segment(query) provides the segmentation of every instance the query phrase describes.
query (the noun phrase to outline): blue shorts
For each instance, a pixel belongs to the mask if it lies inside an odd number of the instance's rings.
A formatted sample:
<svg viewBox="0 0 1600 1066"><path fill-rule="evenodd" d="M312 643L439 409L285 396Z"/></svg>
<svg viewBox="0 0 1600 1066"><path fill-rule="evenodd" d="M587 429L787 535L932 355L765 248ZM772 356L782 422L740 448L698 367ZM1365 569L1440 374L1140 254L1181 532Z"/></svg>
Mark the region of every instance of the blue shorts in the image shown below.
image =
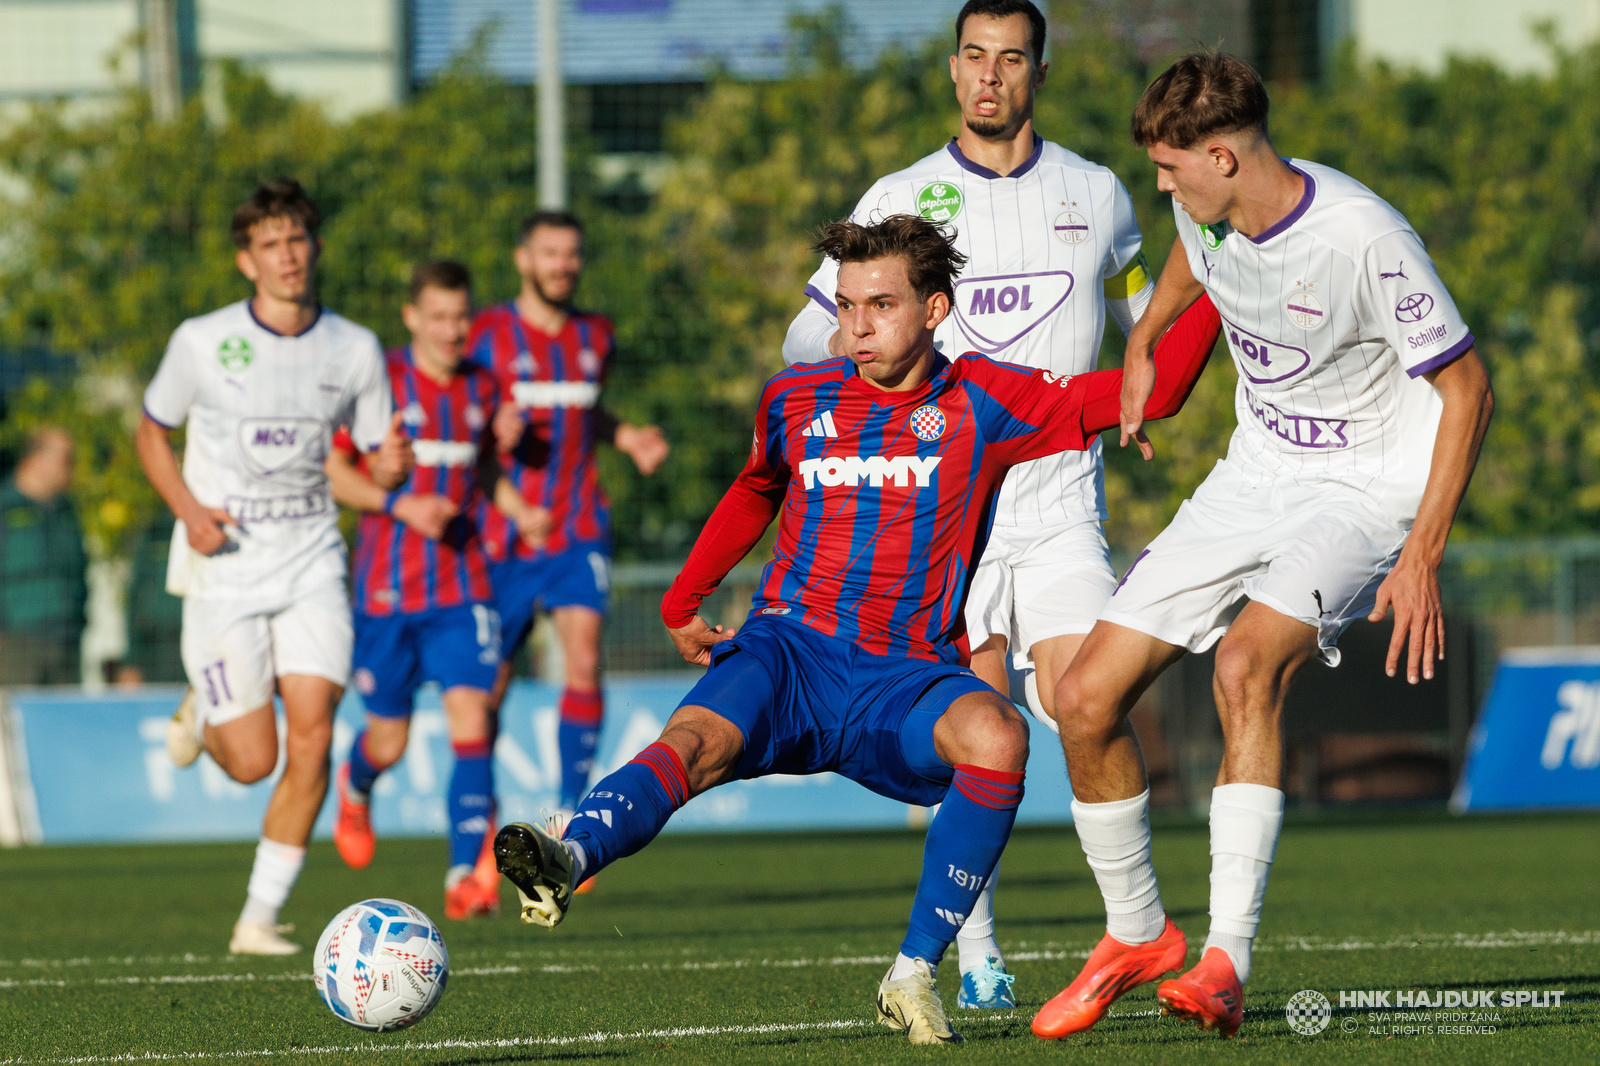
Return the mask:
<svg viewBox="0 0 1600 1066"><path fill-rule="evenodd" d="M368 711L381 717L405 717L411 715L415 691L426 681L436 681L444 690L462 686L491 691L501 658L500 622L493 607L485 603L430 609L424 612L376 616L357 612L354 617L353 681Z"/></svg>
<svg viewBox="0 0 1600 1066"><path fill-rule="evenodd" d="M964 666L919 659L876 655L780 616L759 616L748 620L732 640L715 645L712 666L680 705L705 707L734 723L745 737L745 749L735 776L747 779L766 775L837 772L888 798L928 806L941 802L954 773L933 751L933 725L955 699L970 692L994 691Z"/></svg>
<svg viewBox="0 0 1600 1066"><path fill-rule="evenodd" d="M585 607L604 615L608 605L611 547L608 541L576 542L565 552L533 559L523 559L513 556L491 565L490 576L504 632L509 639L507 647L518 648L531 630L535 612L571 606Z"/></svg>

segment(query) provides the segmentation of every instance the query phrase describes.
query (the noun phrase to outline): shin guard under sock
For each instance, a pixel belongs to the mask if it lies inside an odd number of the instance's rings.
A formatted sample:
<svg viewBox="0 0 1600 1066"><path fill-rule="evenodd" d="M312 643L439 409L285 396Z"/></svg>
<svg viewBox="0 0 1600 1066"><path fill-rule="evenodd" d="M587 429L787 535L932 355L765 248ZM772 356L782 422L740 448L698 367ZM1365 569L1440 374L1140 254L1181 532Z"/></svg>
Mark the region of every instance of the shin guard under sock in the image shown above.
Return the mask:
<svg viewBox="0 0 1600 1066"><path fill-rule="evenodd" d="M659 741L640 752L634 759L600 781L579 805L565 833L564 838L580 846L584 857L583 877L593 876L616 860L637 852L659 833L674 812L689 799L685 770L676 750Z"/></svg>

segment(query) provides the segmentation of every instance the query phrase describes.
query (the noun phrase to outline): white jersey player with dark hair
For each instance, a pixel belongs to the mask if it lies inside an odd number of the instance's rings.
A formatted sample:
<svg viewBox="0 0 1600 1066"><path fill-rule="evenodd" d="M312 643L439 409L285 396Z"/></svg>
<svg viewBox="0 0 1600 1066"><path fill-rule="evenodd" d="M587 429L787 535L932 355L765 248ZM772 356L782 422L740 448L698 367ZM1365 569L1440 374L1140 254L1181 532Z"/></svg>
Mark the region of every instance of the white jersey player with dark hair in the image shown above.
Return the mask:
<svg viewBox="0 0 1600 1066"><path fill-rule="evenodd" d="M1120 994L1185 965L1187 939L1164 912L1151 861L1147 777L1127 713L1157 675L1183 655L1216 646L1214 686L1225 749L1210 807L1210 930L1197 965L1156 990L1161 1009L1232 1037L1243 1021L1243 991L1283 816L1281 714L1288 685L1313 657L1337 666L1339 633L1355 619L1395 617L1386 670L1404 669L1410 683L1431 677L1445 647L1437 568L1491 417L1493 397L1471 335L1416 233L1401 214L1359 182L1325 165L1279 158L1267 136L1268 97L1253 69L1233 56L1203 51L1183 58L1148 87L1133 117L1134 135L1158 170L1158 187L1173 196L1179 236L1125 356L1124 425L1134 422L1154 379L1148 352L1163 327L1204 294L1216 305L1238 374L1235 430L1227 455L1132 566L1057 688L1058 717L1073 791L1074 826L1106 903L1107 932L1072 985L1045 1005L1032 1023L1036 1035L1055 1039L1090 1028Z"/></svg>
<svg viewBox="0 0 1600 1066"><path fill-rule="evenodd" d="M409 447L395 430L381 349L374 333L318 306L312 282L320 247L316 211L297 182L285 180L260 186L232 219L238 267L255 286L255 297L185 322L175 332L147 393L135 443L149 480L177 517L169 563L168 590L184 598L180 654L192 689L169 728L168 749L179 766L191 764L204 749L235 780L248 784L270 776L281 759L273 695L282 697L287 726L283 772L268 805L243 912L233 930L229 951L244 954L289 954L299 947L283 938L278 916L304 861L306 843L326 793L333 714L351 669L352 625L346 585L346 553L325 469L332 433L342 424L374 459L375 478L392 488L409 472ZM187 426L181 473L168 437L179 426Z"/></svg>
<svg viewBox="0 0 1600 1066"><path fill-rule="evenodd" d="M957 54L950 59L961 115L961 130L947 145L908 168L878 180L860 200L851 220L867 225L897 214L919 215L946 226L967 259L949 315L935 332L936 344L950 359L971 351L1068 377L1094 370L1108 313L1127 334L1152 295L1131 198L1115 173L1035 134L1032 120L1034 93L1046 76L1044 18L1028 0L972 0L957 21ZM973 671L1003 693L1010 689L1006 655L1024 676L1030 707L1052 729L1054 686L1116 585L1101 522L1106 518L1101 446L1097 440L1086 452L1059 453L1011 469L995 503L992 532L968 591L965 615ZM992 877L958 937L963 1007L1014 1008L1015 1001L994 931ZM834 296L839 265L825 259L805 289L810 301L789 328L783 354L789 364L816 362L840 354Z"/></svg>

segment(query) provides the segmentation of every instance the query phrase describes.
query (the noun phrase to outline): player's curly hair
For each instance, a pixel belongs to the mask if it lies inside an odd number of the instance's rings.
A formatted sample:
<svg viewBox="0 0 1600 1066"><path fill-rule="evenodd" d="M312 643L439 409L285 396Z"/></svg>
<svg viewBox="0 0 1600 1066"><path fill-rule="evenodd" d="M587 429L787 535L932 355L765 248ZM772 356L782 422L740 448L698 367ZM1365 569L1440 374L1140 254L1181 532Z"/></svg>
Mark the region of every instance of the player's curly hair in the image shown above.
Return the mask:
<svg viewBox="0 0 1600 1066"><path fill-rule="evenodd" d="M1133 113L1131 123L1134 142L1145 149L1159 142L1183 151L1210 137L1230 133L1267 130L1269 99L1258 73L1241 58L1213 49L1205 49L1182 57L1147 86Z"/></svg>
<svg viewBox="0 0 1600 1066"><path fill-rule="evenodd" d="M895 256L905 261L908 279L919 299L925 300L936 292L942 292L954 302L953 284L967 260L954 246L954 237L932 222L917 215L895 214L867 226L847 219L833 222L822 228L814 248L818 252L840 263L871 261Z"/></svg>
<svg viewBox="0 0 1600 1066"><path fill-rule="evenodd" d="M300 223L309 234L315 235L321 224L320 214L301 184L296 179L284 177L268 182L260 182L250 197L235 210L231 223L230 236L239 249L249 249L251 230L258 224L271 218L286 218Z"/></svg>

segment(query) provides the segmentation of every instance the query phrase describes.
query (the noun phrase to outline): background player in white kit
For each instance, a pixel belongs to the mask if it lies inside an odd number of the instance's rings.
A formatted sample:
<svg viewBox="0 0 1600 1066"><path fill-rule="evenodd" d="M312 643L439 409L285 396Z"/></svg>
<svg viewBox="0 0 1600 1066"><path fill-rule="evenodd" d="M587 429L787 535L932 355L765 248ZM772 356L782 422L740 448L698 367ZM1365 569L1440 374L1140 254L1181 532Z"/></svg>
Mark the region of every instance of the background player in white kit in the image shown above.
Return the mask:
<svg viewBox="0 0 1600 1066"><path fill-rule="evenodd" d="M326 793L333 714L350 670L352 631L346 586L346 552L324 468L334 428L347 423L358 446L375 452L375 477L392 489L409 472L409 447L393 429L389 386L374 333L318 306L312 282L320 248L317 211L297 181L281 180L260 186L233 216L238 269L255 285L255 297L183 323L175 332L146 396L135 443L148 478L177 517L169 565L168 590L184 597L181 654L195 697L175 721L168 748L181 766L195 761L203 747L232 778L247 784L271 775L280 758L273 692L282 696L287 722L285 769L268 805L244 909L229 941L231 953L288 955L299 947L283 938L276 920L303 863L306 843ZM167 437L187 421L187 443L181 474Z"/></svg>
<svg viewBox="0 0 1600 1066"><path fill-rule="evenodd" d="M873 184L851 216L864 224L898 213L917 214L950 227L967 261L951 314L936 331L936 344L949 358L970 351L1068 376L1094 370L1108 309L1126 335L1152 294L1130 195L1112 172L1036 135L1032 123L1034 95L1046 76L1044 17L1029 0L970 0L959 13L951 72L961 110L961 133L939 151ZM1088 451L1059 454L1019 465L1008 474L995 506L994 528L972 580L965 611L974 672L1001 692L1009 691L1007 652L1026 677L1030 706L1054 729L1054 686L1116 585L1100 523L1106 518L1101 447L1098 441ZM1015 1007L993 926L993 877L957 937L963 979L960 1006ZM786 363L815 362L841 354L834 298L838 265L825 259L805 290L812 299L792 323L783 349Z"/></svg>
<svg viewBox="0 0 1600 1066"><path fill-rule="evenodd" d="M1184 964L1186 939L1163 911L1151 862L1146 771L1126 714L1155 676L1185 653L1218 645L1213 689L1226 745L1211 803L1211 927L1199 965L1156 991L1163 1008L1230 1037L1243 1021L1243 987L1283 814L1281 710L1291 678L1313 657L1338 665L1337 635L1354 619L1396 615L1387 668L1392 676L1404 656L1408 680L1430 677L1445 648L1437 568L1492 412L1492 392L1471 336L1414 231L1399 213L1360 183L1325 166L1278 157L1267 137L1268 98L1255 72L1235 57L1207 51L1185 57L1149 85L1133 116L1133 133L1158 169L1158 187L1173 195L1179 234L1148 310L1128 343L1123 424L1134 424L1153 378L1149 353L1161 330L1204 292L1215 303L1240 377L1235 399L1238 424L1227 455L1129 571L1057 689L1058 718L1074 793L1074 822L1106 902L1109 930L1075 982L1042 1009L1032 1025L1037 1035L1055 1038L1090 1027L1120 993Z"/></svg>

